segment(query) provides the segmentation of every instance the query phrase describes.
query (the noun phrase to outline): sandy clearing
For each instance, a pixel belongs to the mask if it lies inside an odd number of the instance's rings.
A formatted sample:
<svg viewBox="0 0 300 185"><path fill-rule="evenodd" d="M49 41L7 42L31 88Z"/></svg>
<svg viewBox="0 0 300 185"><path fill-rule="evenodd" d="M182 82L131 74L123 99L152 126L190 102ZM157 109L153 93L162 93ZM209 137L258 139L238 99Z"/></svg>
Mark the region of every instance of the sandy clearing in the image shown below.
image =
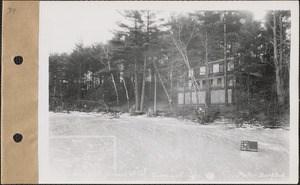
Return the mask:
<svg viewBox="0 0 300 185"><path fill-rule="evenodd" d="M110 119L110 117L92 113L83 113L71 112L70 114L62 113L50 113L50 160L51 168L50 172L54 177L55 181L62 182L70 181L77 182L162 182L252 182L256 181L265 182L280 182L288 179L289 173L289 131L276 129L272 130L243 128L233 129L228 129L220 125L198 125L189 121L185 121L174 118L148 118L144 116L137 116L121 115L120 119ZM249 140L258 141L259 152L248 152L240 151L240 140Z"/></svg>

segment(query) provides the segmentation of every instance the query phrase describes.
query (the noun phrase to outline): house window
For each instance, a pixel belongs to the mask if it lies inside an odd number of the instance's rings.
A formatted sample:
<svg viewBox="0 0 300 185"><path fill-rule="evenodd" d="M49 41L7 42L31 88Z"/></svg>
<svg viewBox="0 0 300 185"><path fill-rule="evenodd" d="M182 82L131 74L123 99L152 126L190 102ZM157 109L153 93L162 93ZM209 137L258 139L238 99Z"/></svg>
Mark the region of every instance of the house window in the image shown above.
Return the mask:
<svg viewBox="0 0 300 185"><path fill-rule="evenodd" d="M210 79L209 81L211 86L213 83L213 79Z"/></svg>
<svg viewBox="0 0 300 185"><path fill-rule="evenodd" d="M234 68L234 63L233 62L229 62L228 65L228 71L232 71Z"/></svg>
<svg viewBox="0 0 300 185"><path fill-rule="evenodd" d="M219 72L224 72L224 64L220 64L219 67Z"/></svg>
<svg viewBox="0 0 300 185"><path fill-rule="evenodd" d="M213 66L209 66L209 74L212 74L213 72Z"/></svg>
<svg viewBox="0 0 300 185"><path fill-rule="evenodd" d="M239 83L239 77L236 77L236 83Z"/></svg>
<svg viewBox="0 0 300 185"><path fill-rule="evenodd" d="M195 76L199 76L199 69L198 68L194 68L193 71L193 75Z"/></svg>
<svg viewBox="0 0 300 185"><path fill-rule="evenodd" d="M201 67L200 68L200 75L205 75L206 73L206 68L207 67L203 66Z"/></svg>
<svg viewBox="0 0 300 185"><path fill-rule="evenodd" d="M228 78L228 85L231 86L233 85L233 80L232 76Z"/></svg>
<svg viewBox="0 0 300 185"><path fill-rule="evenodd" d="M213 67L213 73L218 73L219 71L219 64L214 64Z"/></svg>
<svg viewBox="0 0 300 185"><path fill-rule="evenodd" d="M222 78L218 78L217 81L217 85L220 86L222 85Z"/></svg>
<svg viewBox="0 0 300 185"><path fill-rule="evenodd" d="M202 83L203 86L206 85L206 80L203 80Z"/></svg>

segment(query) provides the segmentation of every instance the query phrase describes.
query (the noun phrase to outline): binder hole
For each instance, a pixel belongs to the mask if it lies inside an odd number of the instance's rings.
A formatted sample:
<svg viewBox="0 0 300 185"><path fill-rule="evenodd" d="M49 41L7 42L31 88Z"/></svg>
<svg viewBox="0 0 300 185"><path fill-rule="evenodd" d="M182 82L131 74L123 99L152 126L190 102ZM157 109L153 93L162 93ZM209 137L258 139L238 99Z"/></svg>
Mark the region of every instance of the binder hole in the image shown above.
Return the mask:
<svg viewBox="0 0 300 185"><path fill-rule="evenodd" d="M21 56L15 56L14 59L15 64L18 65L22 64L23 60L23 57Z"/></svg>
<svg viewBox="0 0 300 185"><path fill-rule="evenodd" d="M17 133L13 136L14 141L17 143L21 142L23 138L23 136L21 134Z"/></svg>

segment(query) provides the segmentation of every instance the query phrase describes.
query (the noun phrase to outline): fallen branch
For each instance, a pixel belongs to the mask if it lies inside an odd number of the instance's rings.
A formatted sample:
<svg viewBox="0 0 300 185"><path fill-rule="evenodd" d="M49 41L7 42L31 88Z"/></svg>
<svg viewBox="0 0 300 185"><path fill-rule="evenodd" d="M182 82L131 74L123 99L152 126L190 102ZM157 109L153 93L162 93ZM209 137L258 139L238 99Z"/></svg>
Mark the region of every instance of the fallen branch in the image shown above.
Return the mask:
<svg viewBox="0 0 300 185"><path fill-rule="evenodd" d="M105 101L100 100L102 101L98 101L86 100L76 100L78 101L82 101L86 102L97 103L102 105L106 108L107 114L109 111L109 110L107 106L104 102Z"/></svg>

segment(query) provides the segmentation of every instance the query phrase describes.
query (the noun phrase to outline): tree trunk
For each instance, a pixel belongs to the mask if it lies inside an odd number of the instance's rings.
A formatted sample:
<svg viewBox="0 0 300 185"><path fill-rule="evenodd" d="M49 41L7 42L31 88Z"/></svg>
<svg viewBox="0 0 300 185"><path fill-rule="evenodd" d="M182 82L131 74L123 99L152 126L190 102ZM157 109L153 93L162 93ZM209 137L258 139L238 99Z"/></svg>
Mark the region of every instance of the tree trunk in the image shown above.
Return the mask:
<svg viewBox="0 0 300 185"><path fill-rule="evenodd" d="M275 67L276 83L277 101L278 105L280 106L284 104L284 95L281 81L282 82L280 74L281 66L282 64L280 60L278 60L277 42L277 30L276 15L276 11L273 11L274 26L273 27L273 36L274 44L273 42L274 50L274 61Z"/></svg>
<svg viewBox="0 0 300 185"><path fill-rule="evenodd" d="M248 97L247 98L249 104L251 100L250 91L250 75L251 74L247 73L247 91Z"/></svg>
<svg viewBox="0 0 300 185"><path fill-rule="evenodd" d="M280 47L279 52L280 56L279 57L279 64L283 64L283 29L282 20L282 16L280 12L279 16L279 20L280 36L280 42L279 49Z"/></svg>
<svg viewBox="0 0 300 185"><path fill-rule="evenodd" d="M156 100L157 102L157 95L156 97L157 93L157 80L156 71L154 74L154 114L158 113L157 112L157 107L156 102L157 104Z"/></svg>
<svg viewBox="0 0 300 185"><path fill-rule="evenodd" d="M139 103L140 105L139 99L139 95L138 84L138 80L137 65L137 60L136 58L135 64L134 77L135 85L134 90L135 88L135 103L136 105L135 110L137 110L138 112L139 108Z"/></svg>
<svg viewBox="0 0 300 185"><path fill-rule="evenodd" d="M208 108L210 107L210 83L208 78L209 76L209 72L208 57L208 40L207 29L206 32L205 47L205 55L206 71L206 92L205 101Z"/></svg>
<svg viewBox="0 0 300 185"><path fill-rule="evenodd" d="M279 69L276 69L275 74L276 72L276 86L277 96L278 106L282 106L284 103L284 98L285 100L284 96L282 80Z"/></svg>
<svg viewBox="0 0 300 185"><path fill-rule="evenodd" d="M81 73L82 68L81 70L82 66L82 63L80 59L79 71L78 86L77 99L80 100L81 98L81 75L82 71Z"/></svg>
<svg viewBox="0 0 300 185"><path fill-rule="evenodd" d="M190 93L189 92L190 98L190 104L193 105L192 96L192 87L193 83L192 83L190 88L189 86L189 91Z"/></svg>
<svg viewBox="0 0 300 185"><path fill-rule="evenodd" d="M185 92L186 80L185 81L186 76L184 75L183 89L183 105L185 105Z"/></svg>
<svg viewBox="0 0 300 185"><path fill-rule="evenodd" d="M111 76L114 87L117 100L117 104L119 107L119 97L117 87L115 81L114 75L111 73ZM109 70L111 70L110 61L106 62L108 63Z"/></svg>
<svg viewBox="0 0 300 185"><path fill-rule="evenodd" d="M189 69L187 70L191 70L190 63L188 58L187 49L188 44L192 38L193 32L190 38L190 39L187 44L182 44L182 42L179 37L179 41L175 42L177 41L172 37L172 40L175 45L177 49L180 53L186 66ZM198 89L200 93L200 89L193 74L191 74L191 79L193 83L195 86L197 99L201 99L199 98L200 94L198 93L197 92ZM192 91L190 88L190 92L192 93ZM193 103L192 101L192 97L191 99L191 103ZM205 105L207 108L206 102ZM194 33L194 28L193 31Z"/></svg>
<svg viewBox="0 0 300 185"><path fill-rule="evenodd" d="M135 76L133 73L131 76L130 74L130 78L131 86L129 87L132 87L130 92L133 93L134 97L135 95L135 79L134 81L135 77L133 76Z"/></svg>
<svg viewBox="0 0 300 185"><path fill-rule="evenodd" d="M146 72L146 65L147 61L146 54L145 55L144 61L143 74L143 78L142 87L141 102L140 107L140 111L143 111L144 105L145 88L145 84Z"/></svg>
<svg viewBox="0 0 300 185"><path fill-rule="evenodd" d="M153 82L152 78L153 74L151 69L149 69L150 78L149 91L149 95L150 97L149 99L150 103L153 99L152 95L153 97L153 91L152 93L153 89L152 91Z"/></svg>
<svg viewBox="0 0 300 185"><path fill-rule="evenodd" d="M173 100L172 102L173 92L173 61L172 59L171 64L170 79L170 100L169 101L171 102L171 106L172 104ZM169 61L169 56L168 59Z"/></svg>
<svg viewBox="0 0 300 185"><path fill-rule="evenodd" d="M172 109L172 105L170 99L170 97L166 88L163 82L159 72L156 66L155 62L153 62L154 64L154 66L158 75L158 76L163 87L169 101L168 100L170 107L170 109Z"/></svg>
<svg viewBox="0 0 300 185"><path fill-rule="evenodd" d="M117 105L119 106L120 105L119 102L119 97L117 87L115 81L114 76L115 75L111 74L112 80L114 87L117 100Z"/></svg>
<svg viewBox="0 0 300 185"><path fill-rule="evenodd" d="M224 76L224 83L225 99L225 105L228 106L228 88L227 71L228 66L227 59L227 38L226 21L226 13L224 13L224 65L225 69Z"/></svg>
<svg viewBox="0 0 300 185"><path fill-rule="evenodd" d="M146 68L147 60L147 56L146 54L149 49L149 39L150 41L149 34L150 20L150 16L149 11L148 9L146 17L147 18L146 31L147 36L146 37L146 45L147 43L146 49L146 53L144 55L144 60L143 73L142 90L141 96L140 111L143 111L144 106L145 92L145 88Z"/></svg>
<svg viewBox="0 0 300 185"><path fill-rule="evenodd" d="M193 86L196 94L196 108L198 108L199 101L198 92L196 88L197 83L196 85L197 82L193 81L194 86L193 84Z"/></svg>
<svg viewBox="0 0 300 185"><path fill-rule="evenodd" d="M60 96L61 100L63 100L63 96L62 87L62 80L60 78L59 82L60 86Z"/></svg>
<svg viewBox="0 0 300 185"><path fill-rule="evenodd" d="M128 92L125 80L122 76L122 79L125 90L127 100L128 110L130 109L129 98Z"/></svg>
<svg viewBox="0 0 300 185"><path fill-rule="evenodd" d="M137 72L138 65L137 63L138 59L138 55L137 50L135 47L135 62L134 71L135 91L135 103L136 105L135 110L138 111L140 106L138 105L140 105L139 96L138 79L138 70ZM136 48L138 46L137 29L137 20L136 18L134 22L135 26L135 40Z"/></svg>
<svg viewBox="0 0 300 185"><path fill-rule="evenodd" d="M54 90L54 94L53 98L55 102L56 103L57 103L56 96L56 85L54 85L54 89L52 90ZM55 82L54 81L54 83L55 83Z"/></svg>
<svg viewBox="0 0 300 185"><path fill-rule="evenodd" d="M281 91L282 95L281 95L283 100L280 100L280 102L284 103L285 97L286 97L284 85L285 74L283 56L283 28L282 19L282 15L280 12L279 16L279 20L280 36L280 43L279 47L280 45L279 54L280 54L279 57L279 66L280 64L279 70L280 82L281 84L280 83Z"/></svg>

